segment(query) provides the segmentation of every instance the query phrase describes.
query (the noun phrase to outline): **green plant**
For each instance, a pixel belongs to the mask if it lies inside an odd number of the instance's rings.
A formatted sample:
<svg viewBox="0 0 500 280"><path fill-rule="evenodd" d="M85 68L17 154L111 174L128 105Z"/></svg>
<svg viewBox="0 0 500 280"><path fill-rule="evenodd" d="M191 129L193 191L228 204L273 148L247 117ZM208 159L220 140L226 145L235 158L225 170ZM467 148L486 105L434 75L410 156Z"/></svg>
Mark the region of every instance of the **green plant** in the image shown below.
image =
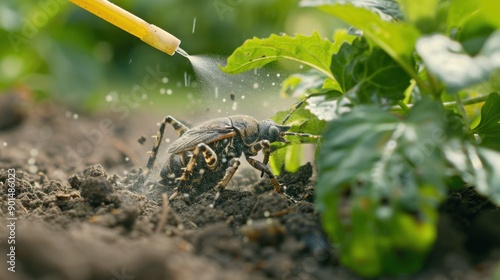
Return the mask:
<svg viewBox="0 0 500 280"><path fill-rule="evenodd" d="M363 276L410 273L419 269L435 239L439 205L449 190L469 184L500 206L500 98L499 91L500 47L500 18L494 14L500 7L496 0L352 1L326 1L302 1L302 4L314 3L319 9L352 25L353 30L338 30L331 41L317 35L292 37L273 35L269 38L248 40L228 58L228 64L221 69L228 73L240 73L280 59L293 60L311 67L308 71L292 75L283 83L282 92L299 98L306 106L298 107L291 120L292 128L324 135L316 157L319 175L316 194L317 206L322 214L324 227L334 243L339 244L341 263ZM300 148L285 148L274 153L274 167L280 167L284 157L293 158ZM285 168L295 170L297 160L286 160ZM279 112L274 119L282 121L287 112ZM482 104L480 113L473 109Z"/></svg>

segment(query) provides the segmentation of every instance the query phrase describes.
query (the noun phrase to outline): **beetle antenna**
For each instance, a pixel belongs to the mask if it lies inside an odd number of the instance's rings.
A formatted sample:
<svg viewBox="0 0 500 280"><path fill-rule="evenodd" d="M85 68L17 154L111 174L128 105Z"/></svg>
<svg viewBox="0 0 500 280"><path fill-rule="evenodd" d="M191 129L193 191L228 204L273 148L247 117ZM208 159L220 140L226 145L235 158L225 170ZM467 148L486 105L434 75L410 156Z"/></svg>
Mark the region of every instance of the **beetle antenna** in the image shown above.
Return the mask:
<svg viewBox="0 0 500 280"><path fill-rule="evenodd" d="M310 94L304 98L305 99L301 101L296 104L295 106L287 116L283 119L282 124L283 125L287 122L291 115L303 105L309 98L317 96L322 96L326 94L321 92L319 93L314 93Z"/></svg>
<svg viewBox="0 0 500 280"><path fill-rule="evenodd" d="M302 101L298 102L296 105L287 116L283 119L282 124L283 125L285 124L293 113L302 106L307 99L307 98Z"/></svg>
<svg viewBox="0 0 500 280"><path fill-rule="evenodd" d="M320 139L323 138L319 135L310 134L306 133L290 132L284 132L284 135L289 135L293 136L306 137L316 139Z"/></svg>

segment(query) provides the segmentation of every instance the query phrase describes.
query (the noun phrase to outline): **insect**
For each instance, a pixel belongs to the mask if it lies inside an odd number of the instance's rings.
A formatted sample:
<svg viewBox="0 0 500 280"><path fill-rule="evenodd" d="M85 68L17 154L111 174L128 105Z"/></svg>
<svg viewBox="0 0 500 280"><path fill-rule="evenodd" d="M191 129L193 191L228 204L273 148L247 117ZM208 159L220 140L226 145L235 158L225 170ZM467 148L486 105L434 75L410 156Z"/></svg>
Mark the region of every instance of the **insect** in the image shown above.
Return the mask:
<svg viewBox="0 0 500 280"><path fill-rule="evenodd" d="M171 124L180 137L169 146L168 151L171 155L160 171L161 183L165 185L175 185L175 192L170 198L171 200L181 193L187 193L190 188L206 186L217 189L216 200L220 193L220 190L224 189L240 165L239 157L243 154L250 165L261 172L267 174L276 192L282 193L283 189L267 165L271 151L270 143L277 142L290 143L283 136L290 135L319 138L319 136L304 133L288 132L291 127L277 124L271 120L258 121L252 117L244 115L237 115L219 118L204 122L190 129L186 126L172 117L168 115L161 124L147 164L147 170L153 169L163 137L166 125ZM252 158L261 151L265 154L262 162Z"/></svg>

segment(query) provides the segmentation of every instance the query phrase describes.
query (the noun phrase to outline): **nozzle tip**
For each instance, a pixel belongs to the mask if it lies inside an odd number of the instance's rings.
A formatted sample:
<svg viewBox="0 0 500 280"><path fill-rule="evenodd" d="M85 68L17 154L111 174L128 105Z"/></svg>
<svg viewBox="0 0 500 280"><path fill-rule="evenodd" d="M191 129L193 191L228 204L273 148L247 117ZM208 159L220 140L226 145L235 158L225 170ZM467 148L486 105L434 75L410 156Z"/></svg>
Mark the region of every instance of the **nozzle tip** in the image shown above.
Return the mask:
<svg viewBox="0 0 500 280"><path fill-rule="evenodd" d="M183 56L187 58L189 57L189 54L181 48L179 46L176 50L176 52Z"/></svg>

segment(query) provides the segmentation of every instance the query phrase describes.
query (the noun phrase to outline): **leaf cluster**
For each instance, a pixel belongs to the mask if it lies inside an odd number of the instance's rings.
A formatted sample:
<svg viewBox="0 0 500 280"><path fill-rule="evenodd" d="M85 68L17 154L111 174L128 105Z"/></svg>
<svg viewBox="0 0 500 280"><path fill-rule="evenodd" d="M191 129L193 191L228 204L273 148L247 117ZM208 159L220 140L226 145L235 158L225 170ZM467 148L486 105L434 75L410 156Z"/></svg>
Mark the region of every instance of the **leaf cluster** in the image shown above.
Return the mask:
<svg viewBox="0 0 500 280"><path fill-rule="evenodd" d="M246 71L279 59L292 60L310 66L310 70L292 75L282 86L282 94L300 99L299 105L286 112L279 112L274 119L281 122L292 111L290 119L294 131L322 134L323 139L317 151L318 178L316 194L317 207L322 213L324 227L339 248L342 263L361 275L402 274L416 271L420 268L435 239L439 205L450 189L470 185L500 206L500 98L499 91L500 49L500 19L495 13L500 7L496 0L427 0L423 1L395 0L302 0L301 5L311 5L353 26L351 30L338 30L330 41L315 33L311 36L273 36L263 39L253 38L234 51L223 70L231 74ZM298 168L296 153L300 152L297 138L290 147L276 147L272 164L277 170L287 161L289 171ZM480 105L478 113L469 108Z"/></svg>

